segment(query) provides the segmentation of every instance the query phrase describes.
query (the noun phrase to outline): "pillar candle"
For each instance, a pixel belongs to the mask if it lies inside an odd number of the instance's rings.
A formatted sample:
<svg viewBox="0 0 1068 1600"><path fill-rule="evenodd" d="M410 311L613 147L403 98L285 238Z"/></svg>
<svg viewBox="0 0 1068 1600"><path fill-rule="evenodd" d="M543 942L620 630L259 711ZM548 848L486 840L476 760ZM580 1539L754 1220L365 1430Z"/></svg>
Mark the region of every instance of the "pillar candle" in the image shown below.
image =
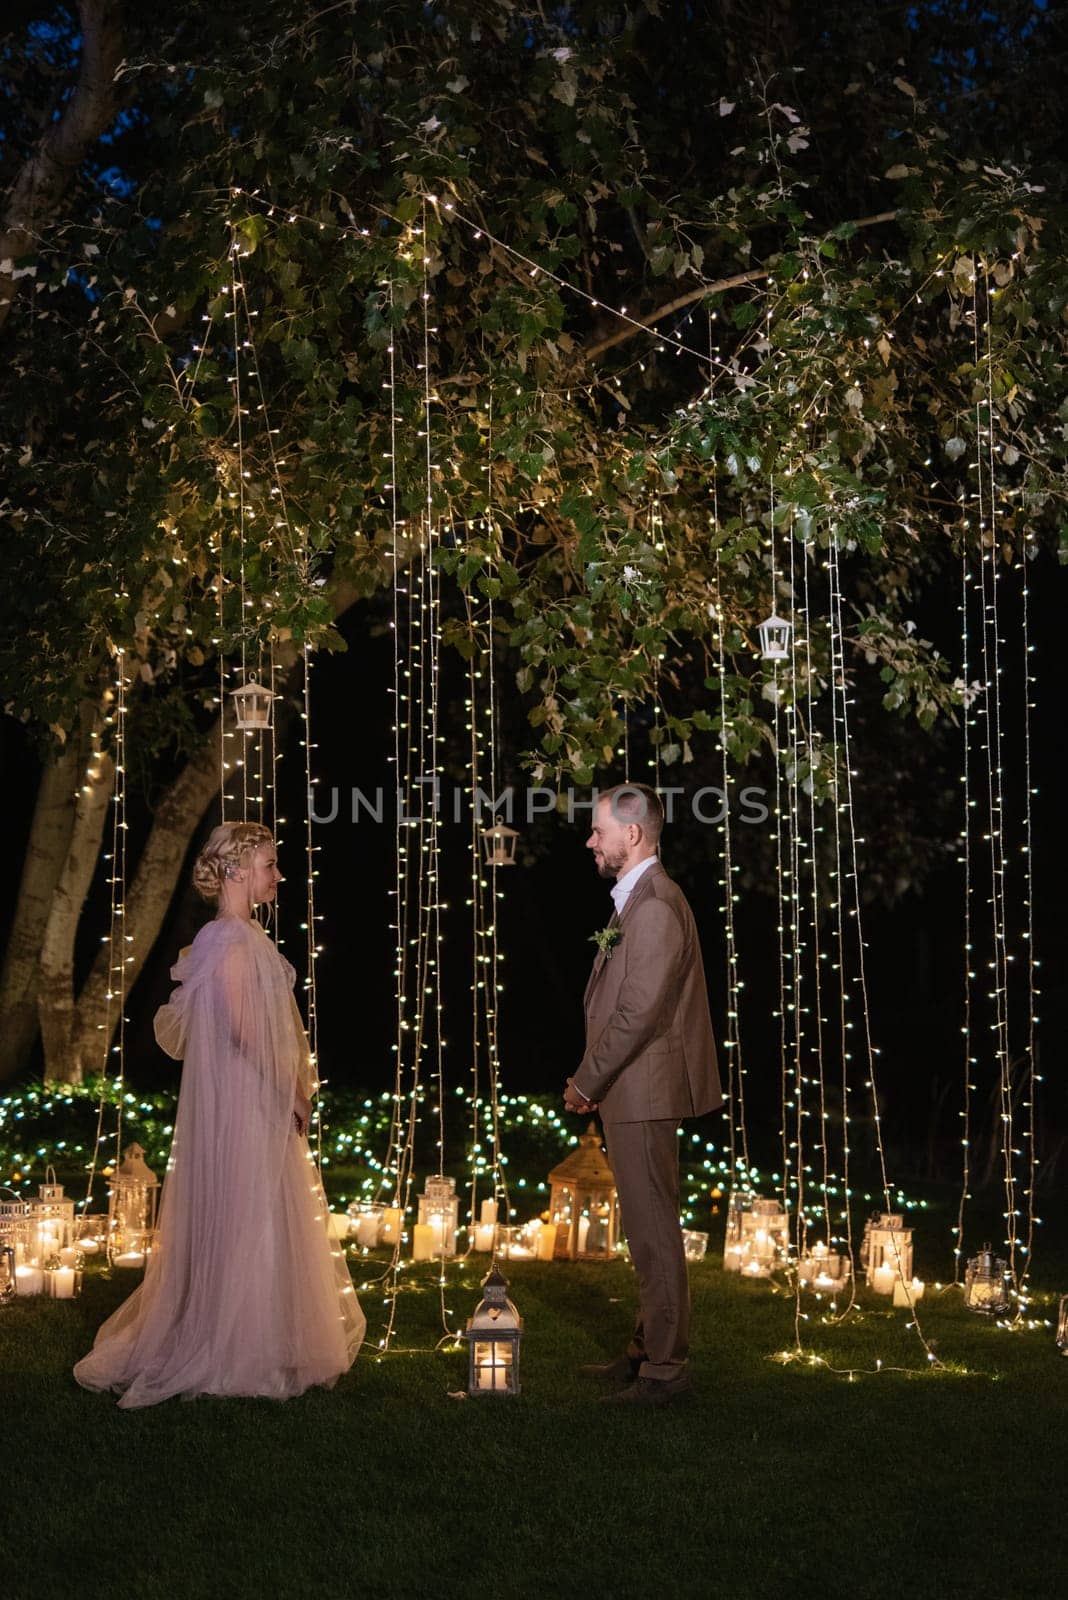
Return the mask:
<svg viewBox="0 0 1068 1600"><path fill-rule="evenodd" d="M379 1237L382 1244L394 1244L400 1241L402 1222L402 1210L398 1207L387 1207L382 1211Z"/></svg>
<svg viewBox="0 0 1068 1600"><path fill-rule="evenodd" d="M70 1299L74 1298L75 1278L75 1271L74 1267L61 1266L50 1274L52 1295L57 1299Z"/></svg>
<svg viewBox="0 0 1068 1600"><path fill-rule="evenodd" d="M907 1285L903 1279L897 1278L894 1283L893 1290L893 1302L895 1306L907 1307L914 1304L923 1297L925 1285L920 1279L913 1279L910 1285Z"/></svg>
<svg viewBox="0 0 1068 1600"><path fill-rule="evenodd" d="M350 1219L347 1213L339 1213L329 1212L329 1227L332 1238L343 1240L348 1237L350 1225Z"/></svg>
<svg viewBox="0 0 1068 1600"><path fill-rule="evenodd" d="M367 1248L374 1248L378 1245L380 1229L380 1216L377 1212L360 1213L356 1220L358 1244Z"/></svg>
<svg viewBox="0 0 1068 1600"><path fill-rule="evenodd" d="M495 1228L495 1224L491 1221L476 1224L474 1231L474 1249L479 1252L490 1252L493 1248Z"/></svg>
<svg viewBox="0 0 1068 1600"><path fill-rule="evenodd" d="M481 1204L480 1221L482 1225L491 1225L497 1223L497 1202L493 1199L486 1199Z"/></svg>
<svg viewBox="0 0 1068 1600"><path fill-rule="evenodd" d="M589 1217L583 1216L578 1219L578 1233L577 1248L579 1253L585 1251L589 1229Z"/></svg>
<svg viewBox="0 0 1068 1600"><path fill-rule="evenodd" d="M44 1272L37 1267L21 1265L16 1268L16 1291L18 1295L33 1295L42 1293L44 1286Z"/></svg>
<svg viewBox="0 0 1068 1600"><path fill-rule="evenodd" d="M418 1261L431 1259L434 1253L435 1245L434 1231L430 1225L416 1223L413 1230L413 1260Z"/></svg>
<svg viewBox="0 0 1068 1600"><path fill-rule="evenodd" d="M897 1275L894 1268L888 1263L875 1268L872 1276L871 1285L879 1294L893 1294Z"/></svg>
<svg viewBox="0 0 1068 1600"><path fill-rule="evenodd" d="M538 1260L551 1261L554 1257L557 1233L557 1225L555 1221L543 1222L536 1243L536 1252Z"/></svg>

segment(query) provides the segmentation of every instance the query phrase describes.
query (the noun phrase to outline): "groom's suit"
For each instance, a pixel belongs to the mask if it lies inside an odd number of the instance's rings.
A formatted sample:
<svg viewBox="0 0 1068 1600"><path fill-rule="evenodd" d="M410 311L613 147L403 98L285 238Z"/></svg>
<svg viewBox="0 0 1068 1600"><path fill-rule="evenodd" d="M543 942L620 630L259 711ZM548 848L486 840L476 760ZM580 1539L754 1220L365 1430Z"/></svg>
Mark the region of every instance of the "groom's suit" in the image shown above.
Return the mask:
<svg viewBox="0 0 1068 1600"><path fill-rule="evenodd" d="M585 992L586 1048L572 1087L587 1100L599 1103L609 1158L616 1178L624 1230L640 1283L640 1312L630 1355L642 1358L641 1376L667 1380L680 1374L687 1355L689 1330L689 1289L679 1216L678 1125L681 1118L701 1115L718 1107L722 1100L702 959L692 910L680 889L655 859L634 883L620 913L610 920L622 935L609 954L598 952Z"/></svg>

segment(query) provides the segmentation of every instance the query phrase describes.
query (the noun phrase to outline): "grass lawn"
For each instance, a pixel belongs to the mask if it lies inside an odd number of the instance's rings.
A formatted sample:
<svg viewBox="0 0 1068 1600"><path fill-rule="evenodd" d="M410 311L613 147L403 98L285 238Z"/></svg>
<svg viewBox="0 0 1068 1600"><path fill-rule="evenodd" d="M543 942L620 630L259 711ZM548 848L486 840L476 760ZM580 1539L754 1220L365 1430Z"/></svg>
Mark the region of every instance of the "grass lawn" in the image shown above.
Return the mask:
<svg viewBox="0 0 1068 1600"><path fill-rule="evenodd" d="M601 1406L576 1367L618 1349L627 1336L633 1280L628 1265L506 1264L525 1330L518 1401L449 1399L465 1380L463 1353L371 1355L383 1303L365 1292L371 1339L355 1368L332 1392L314 1392L288 1403L204 1400L127 1413L76 1386L69 1372L102 1319L134 1287L130 1276L90 1271L79 1302L19 1301L0 1312L0 1400L6 1473L0 1591L8 1600L212 1597L524 1597L704 1596L740 1600L786 1597L979 1597L983 1600L1054 1600L1068 1583L1064 1505L1068 1472L1068 1362L1057 1354L1049 1328L1009 1334L963 1312L956 1294L922 1303L923 1322L948 1370L911 1375L889 1371L848 1381L824 1369L768 1359L793 1341L793 1297L728 1277L713 1259L693 1267L696 1399L686 1408L623 1414ZM807 1342L839 1366L923 1365L923 1353L900 1313L865 1295L863 1318L831 1332L811 1324ZM434 1343L439 1299L431 1270L400 1301L400 1344ZM460 1326L477 1301L483 1260L456 1270L445 1298Z"/></svg>

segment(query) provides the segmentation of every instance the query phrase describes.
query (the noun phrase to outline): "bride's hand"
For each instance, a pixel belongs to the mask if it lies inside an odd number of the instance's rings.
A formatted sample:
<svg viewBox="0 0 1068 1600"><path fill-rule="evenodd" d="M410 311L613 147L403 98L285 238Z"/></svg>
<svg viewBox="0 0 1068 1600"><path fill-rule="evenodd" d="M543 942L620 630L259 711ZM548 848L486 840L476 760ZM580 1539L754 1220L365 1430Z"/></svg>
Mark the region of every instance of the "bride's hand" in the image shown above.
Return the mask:
<svg viewBox="0 0 1068 1600"><path fill-rule="evenodd" d="M311 1111L311 1101L302 1094L298 1094L295 1098L293 1110L293 1117L298 1135L305 1135L309 1126Z"/></svg>

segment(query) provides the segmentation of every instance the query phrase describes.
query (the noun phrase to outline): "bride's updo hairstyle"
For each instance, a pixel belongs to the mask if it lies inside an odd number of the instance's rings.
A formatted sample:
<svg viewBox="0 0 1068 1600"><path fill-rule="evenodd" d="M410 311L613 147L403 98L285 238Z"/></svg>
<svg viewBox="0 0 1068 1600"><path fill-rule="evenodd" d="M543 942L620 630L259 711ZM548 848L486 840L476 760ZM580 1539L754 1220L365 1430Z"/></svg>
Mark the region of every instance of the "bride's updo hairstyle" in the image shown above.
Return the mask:
<svg viewBox="0 0 1068 1600"><path fill-rule="evenodd" d="M197 857L193 870L193 885L199 895L205 900L212 903L218 900L224 879L247 868L256 849L262 846L273 844L273 837L269 829L259 823L239 822L225 822L214 829Z"/></svg>

